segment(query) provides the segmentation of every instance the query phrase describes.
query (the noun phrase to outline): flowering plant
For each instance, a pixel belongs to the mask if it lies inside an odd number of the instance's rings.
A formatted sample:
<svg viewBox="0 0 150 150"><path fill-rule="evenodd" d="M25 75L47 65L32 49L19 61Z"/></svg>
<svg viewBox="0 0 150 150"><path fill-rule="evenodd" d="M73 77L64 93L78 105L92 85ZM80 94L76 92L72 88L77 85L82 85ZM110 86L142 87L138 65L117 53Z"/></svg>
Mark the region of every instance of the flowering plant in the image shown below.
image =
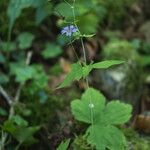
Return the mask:
<svg viewBox="0 0 150 150"><path fill-rule="evenodd" d="M72 36L73 34L74 33L78 31L78 29L73 25L69 25L71 26L67 26L62 29L61 34L65 34L67 36Z"/></svg>
<svg viewBox="0 0 150 150"><path fill-rule="evenodd" d="M92 149L101 150L105 150L106 148L110 150L124 150L126 144L125 137L123 134L116 126L122 124L126 122L130 119L132 109L130 105L121 103L117 100L112 101L105 105L106 101L105 97L98 91L95 89L90 87L89 83L88 78L89 73L94 69L106 69L114 65L118 65L124 63L124 61L118 60L110 60L94 63L87 64L87 60L86 51L83 41L82 37L91 37L95 34L91 35L82 35L76 23L75 16L75 0L73 0L73 4L71 4L66 1L65 1L72 10L73 16L73 24L71 24L65 27L61 30L61 34L68 37L73 37L74 33L78 32L79 34L79 38L81 42L83 52L84 62L80 62L79 56L77 56L78 60L78 62L73 64L71 68L71 70L67 75L63 82L60 84L58 88L63 88L70 85L73 81L77 80L84 79L86 83L86 89L84 94L82 95L81 100L73 100L71 103L71 109L72 113L77 120L91 125L88 128L85 133L85 137L87 138L87 143L91 145ZM66 150L69 144L65 146ZM77 55L76 51L75 54ZM73 50L75 50L74 47Z"/></svg>

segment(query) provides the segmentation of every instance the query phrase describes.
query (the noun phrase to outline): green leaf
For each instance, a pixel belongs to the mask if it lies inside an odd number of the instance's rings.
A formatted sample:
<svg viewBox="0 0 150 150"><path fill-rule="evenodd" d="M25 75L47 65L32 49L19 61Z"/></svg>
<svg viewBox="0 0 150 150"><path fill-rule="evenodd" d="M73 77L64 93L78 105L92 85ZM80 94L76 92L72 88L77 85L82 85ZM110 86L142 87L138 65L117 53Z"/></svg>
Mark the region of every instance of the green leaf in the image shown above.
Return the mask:
<svg viewBox="0 0 150 150"><path fill-rule="evenodd" d="M72 10L72 8L67 5L67 4L63 2L58 4L57 4L55 8L54 7L55 13L55 14L59 16L63 16L67 18L65 19L71 19L69 18L73 17Z"/></svg>
<svg viewBox="0 0 150 150"><path fill-rule="evenodd" d="M24 82L32 78L34 74L34 69L31 67L25 66L27 67L22 68L18 68L16 71L16 81L20 82Z"/></svg>
<svg viewBox="0 0 150 150"><path fill-rule="evenodd" d="M31 66L34 67L35 71L35 73L32 77L32 81L28 84L27 93L30 93L31 95L39 91L40 90L42 90L46 88L48 84L48 76L45 71L42 65L38 64L34 65Z"/></svg>
<svg viewBox="0 0 150 150"><path fill-rule="evenodd" d="M20 126L26 126L24 127L28 126L28 122L20 116L18 115L14 115L16 116L12 116L11 120L13 120L13 122Z"/></svg>
<svg viewBox="0 0 150 150"><path fill-rule="evenodd" d="M37 8L36 15L36 24L39 25L46 17L52 13L52 5L49 4L51 3L45 2L44 4Z"/></svg>
<svg viewBox="0 0 150 150"><path fill-rule="evenodd" d="M93 125L95 126L90 126L87 131L86 134L88 135L88 139L87 139L90 144L96 147L97 150L106 150L106 148L110 149L111 150L124 150L125 144L126 141L124 136L122 132L118 129L116 127L109 125L111 126L103 126Z"/></svg>
<svg viewBox="0 0 150 150"><path fill-rule="evenodd" d="M61 50L60 46L53 44L47 43L46 48L42 51L42 55L45 59L52 58L56 57L62 53L62 48Z"/></svg>
<svg viewBox="0 0 150 150"><path fill-rule="evenodd" d="M7 14L9 18L9 24L11 29L15 21L19 16L21 13L22 9L32 6L32 5L34 2L34 0L10 0L9 5L7 10Z"/></svg>
<svg viewBox="0 0 150 150"><path fill-rule="evenodd" d="M107 124L111 124L115 125L122 124L126 122L130 119L131 115L132 109L131 105L127 104L121 103L117 100L118 101L112 101L107 104L105 109L104 112L103 116L102 123Z"/></svg>
<svg viewBox="0 0 150 150"><path fill-rule="evenodd" d="M83 15L87 13L92 9L93 9L94 6L93 1L94 0L87 0L89 1L81 0L80 1L76 1L75 10L77 11L75 11L77 16L79 16Z"/></svg>
<svg viewBox="0 0 150 150"><path fill-rule="evenodd" d="M14 120L12 117L12 119L5 121L3 126L2 127L3 130L8 132L20 143L30 144L36 142L36 139L32 136L41 128L38 126L34 126L30 127L22 126L22 122L21 125L18 125L18 123L16 125L15 121L16 122L16 120ZM18 122L18 119L17 121ZM20 121L19 122L20 124Z"/></svg>
<svg viewBox="0 0 150 150"><path fill-rule="evenodd" d="M30 66L16 66L12 64L11 67L11 72L16 75L16 81L19 82L24 82L32 78L33 78L36 73L36 71L34 67Z"/></svg>
<svg viewBox="0 0 150 150"><path fill-rule="evenodd" d="M93 64L93 68L96 69L106 69L114 65L118 65L124 63L124 61L116 60L107 60L109 61L104 61L96 63Z"/></svg>
<svg viewBox="0 0 150 150"><path fill-rule="evenodd" d="M57 149L58 150L67 150L68 147L70 142L70 139L69 139L65 141L63 141L61 142Z"/></svg>
<svg viewBox="0 0 150 150"><path fill-rule="evenodd" d="M35 126L33 127L24 128L20 127L16 128L15 132L12 132L12 135L21 143L28 142L26 141L31 142L29 140L35 141L35 137L34 139L33 134L37 132L40 128L39 126Z"/></svg>
<svg viewBox="0 0 150 150"><path fill-rule="evenodd" d="M71 70L67 75L63 82L61 84L58 88L62 88L68 86L75 80L80 80L82 77L82 67L80 63L76 63L72 65Z"/></svg>
<svg viewBox="0 0 150 150"><path fill-rule="evenodd" d="M95 15L91 13L89 13L87 14L83 16L83 15L78 17L77 20L79 20L79 22L77 22L77 24L79 28L79 30L82 32L80 33L84 33L88 35L91 34L95 33L97 29L98 25L98 20L99 20L98 16Z"/></svg>
<svg viewBox="0 0 150 150"><path fill-rule="evenodd" d="M30 33L26 32L22 33L18 36L18 38L17 39L19 43L19 48L22 49L26 49L30 47L31 47L34 37L34 35Z"/></svg>
<svg viewBox="0 0 150 150"><path fill-rule="evenodd" d="M72 65L72 69L70 73L67 76L63 82L58 88L62 88L70 85L74 80L78 80L82 78L82 77L85 78L92 70L93 69L105 69L114 65L117 65L122 63L125 61L111 60L109 61L105 61L93 64L89 64L89 65L82 66L78 63Z"/></svg>
<svg viewBox="0 0 150 150"><path fill-rule="evenodd" d="M93 122L96 123L98 121L99 117L100 116L103 109L104 109L105 101L105 97L98 91L91 88L88 88L84 94L83 95L81 99L82 100L75 100L71 102L71 107L72 113L77 120L88 123L92 123L91 114L93 117ZM92 115L91 113L92 110Z"/></svg>
<svg viewBox="0 0 150 150"><path fill-rule="evenodd" d="M118 125L122 124L126 122L130 119L132 109L130 105L122 103L118 101L113 101L109 102L105 107L105 97L98 91L94 89L90 88L88 88L83 95L82 94L81 100L73 100L71 103L71 109L72 113L77 120L80 121L90 124L89 128L86 132L87 140L90 144L98 150L104 150L107 148L113 150L124 150L125 144L125 138L122 132L113 125Z"/></svg>
<svg viewBox="0 0 150 150"><path fill-rule="evenodd" d="M14 42L8 42L10 43L6 42L0 42L0 47L1 51L6 52L10 52L15 50L16 48L16 43Z"/></svg>
<svg viewBox="0 0 150 150"><path fill-rule="evenodd" d="M39 88L40 89L41 89L45 88L48 82L48 76L45 71L42 65L40 65L36 64L38 65L33 65L33 66L35 69L36 70L36 74L34 76L34 81L32 82L35 82L35 86Z"/></svg>

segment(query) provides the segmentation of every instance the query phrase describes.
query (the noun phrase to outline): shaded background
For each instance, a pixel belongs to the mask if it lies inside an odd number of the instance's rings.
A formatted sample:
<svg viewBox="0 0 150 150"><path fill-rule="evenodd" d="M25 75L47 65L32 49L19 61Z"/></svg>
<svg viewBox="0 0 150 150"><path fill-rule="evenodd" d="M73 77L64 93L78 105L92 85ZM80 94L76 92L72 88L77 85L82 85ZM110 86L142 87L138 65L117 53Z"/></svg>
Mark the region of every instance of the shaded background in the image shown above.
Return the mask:
<svg viewBox="0 0 150 150"><path fill-rule="evenodd" d="M74 120L70 112L70 101L79 97L86 87L84 81L76 82L70 87L60 90L53 91L61 82L69 71L72 63L77 61L70 45L68 45L69 39L61 35L60 32L62 27L68 25L64 20L72 21L73 17L71 10L67 4L62 0L49 1L45 0L0 0L0 85L4 87L13 98L21 83L25 83L21 90L21 94L19 98L19 102L15 107L16 114L26 122L29 126L41 126L40 130L36 131L35 137L39 140L35 144L35 140L23 144L22 149L36 149L38 150L55 149L62 139L69 138L75 138L75 133L79 135L85 131L85 125L79 123ZM129 145L129 149L138 150L150 150L149 138L150 128L150 77L149 73L150 59L150 0L81 0L76 2L75 7L75 14L78 26L82 33L87 34L95 34L93 38L84 39L87 55L88 63L112 59L126 60L125 64L103 71L93 71L89 77L90 85L100 90L110 100L115 99L119 99L124 102L132 104L133 108L133 115L131 120L128 125L129 128L122 128L127 138ZM4 97L0 94L0 121L2 125L5 122L8 116L9 105L6 102ZM78 150L86 149L86 144L85 139L81 136L77 136L73 143L74 147ZM81 60L83 59L80 42L77 39L73 44ZM7 149L14 149L17 143L15 136L8 141ZM31 50L32 54L29 66L25 65L26 57ZM12 131L9 132L13 135Z"/></svg>

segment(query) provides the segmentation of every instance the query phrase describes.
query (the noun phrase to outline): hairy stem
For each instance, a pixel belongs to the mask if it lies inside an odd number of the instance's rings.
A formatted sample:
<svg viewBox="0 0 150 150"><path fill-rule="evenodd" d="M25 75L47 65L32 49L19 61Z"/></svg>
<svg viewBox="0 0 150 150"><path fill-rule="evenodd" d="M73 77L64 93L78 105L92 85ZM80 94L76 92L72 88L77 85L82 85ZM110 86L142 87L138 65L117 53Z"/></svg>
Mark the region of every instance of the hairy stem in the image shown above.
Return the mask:
<svg viewBox="0 0 150 150"><path fill-rule="evenodd" d="M86 50L84 44L82 36L81 35L80 39L82 47L84 62L86 64L84 64L86 67L87 63ZM82 35L76 23L75 16L75 0L73 0L73 6L70 8L72 8L73 18L74 24L78 29L79 33ZM93 130L93 109L94 108L90 107L90 112L91 120L92 132ZM90 88L89 87L88 75L85 79L86 83L86 88ZM90 93L89 102L90 106L92 103L92 98ZM94 132L91 133L94 134ZM93 150L93 146L92 149Z"/></svg>

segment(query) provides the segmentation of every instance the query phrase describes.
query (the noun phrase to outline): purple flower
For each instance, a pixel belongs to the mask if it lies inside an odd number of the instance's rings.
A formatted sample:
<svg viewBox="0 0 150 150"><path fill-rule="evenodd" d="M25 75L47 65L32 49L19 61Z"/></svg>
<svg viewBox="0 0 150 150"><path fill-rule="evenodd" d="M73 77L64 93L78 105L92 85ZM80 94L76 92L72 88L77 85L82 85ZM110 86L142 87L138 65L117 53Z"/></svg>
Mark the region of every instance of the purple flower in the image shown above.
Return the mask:
<svg viewBox="0 0 150 150"><path fill-rule="evenodd" d="M71 35L79 30L73 25L69 25L71 26L67 26L62 29L61 34L65 34L67 36L73 36Z"/></svg>

